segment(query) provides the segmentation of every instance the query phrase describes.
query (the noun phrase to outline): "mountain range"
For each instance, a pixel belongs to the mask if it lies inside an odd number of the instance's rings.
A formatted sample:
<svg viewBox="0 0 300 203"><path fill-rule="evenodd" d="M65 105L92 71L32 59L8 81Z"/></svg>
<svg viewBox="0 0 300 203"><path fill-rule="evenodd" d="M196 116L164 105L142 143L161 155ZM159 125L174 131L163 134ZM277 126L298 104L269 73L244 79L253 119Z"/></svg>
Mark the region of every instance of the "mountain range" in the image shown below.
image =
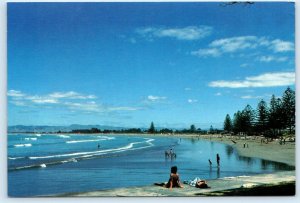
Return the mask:
<svg viewBox="0 0 300 203"><path fill-rule="evenodd" d="M78 130L96 128L102 130L118 130L127 129L129 128L122 127L118 127L103 125L89 125L71 124L73 125L65 126L52 126L44 125L36 126L30 125L28 126L24 125L20 125L8 126L8 131L9 133L18 132L38 132L36 133L46 132L50 133L51 132L56 132L60 131L65 132L70 132L73 130Z"/></svg>

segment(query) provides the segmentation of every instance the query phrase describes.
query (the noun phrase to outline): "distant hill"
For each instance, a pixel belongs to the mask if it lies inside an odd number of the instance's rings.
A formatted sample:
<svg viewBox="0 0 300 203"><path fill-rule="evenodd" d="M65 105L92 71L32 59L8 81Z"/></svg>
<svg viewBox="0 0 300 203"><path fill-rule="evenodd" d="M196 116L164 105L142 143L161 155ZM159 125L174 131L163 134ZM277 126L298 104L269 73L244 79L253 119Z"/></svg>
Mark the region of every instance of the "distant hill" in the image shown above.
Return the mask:
<svg viewBox="0 0 300 203"><path fill-rule="evenodd" d="M73 125L65 126L58 126L38 125L37 126L31 125L28 126L24 125L18 125L8 126L8 133L13 133L20 132L18 133L30 132L43 133L41 132L50 133L54 133L59 131L64 132L70 132L73 130L80 130L87 129L96 128L103 131L104 130L124 130L131 129L128 127L120 127L105 125L89 125L71 124ZM184 128L171 128L169 129L176 130L184 130ZM154 128L159 131L160 130L164 129L164 127L158 127L160 126ZM139 128L143 131L148 130L148 128L143 127ZM205 130L209 130L207 129L202 129Z"/></svg>
<svg viewBox="0 0 300 203"><path fill-rule="evenodd" d="M76 130L87 129L96 128L102 130L116 130L127 129L129 128L122 127L118 127L103 125L89 125L71 124L73 125L65 126L49 126L45 125L37 126L30 126L20 125L8 126L8 131L9 133L18 132L38 132L36 133L46 132L50 133L51 132L56 132L60 131L65 132L71 132L72 130Z"/></svg>

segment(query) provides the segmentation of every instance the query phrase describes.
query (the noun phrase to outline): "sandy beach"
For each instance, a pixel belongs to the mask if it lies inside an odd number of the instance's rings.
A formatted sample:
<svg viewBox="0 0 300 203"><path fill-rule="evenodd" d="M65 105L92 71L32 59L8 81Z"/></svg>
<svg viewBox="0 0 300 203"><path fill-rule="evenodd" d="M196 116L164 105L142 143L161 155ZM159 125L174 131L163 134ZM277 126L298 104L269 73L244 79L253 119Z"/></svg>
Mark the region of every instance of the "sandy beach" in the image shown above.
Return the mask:
<svg viewBox="0 0 300 203"><path fill-rule="evenodd" d="M264 174L252 176L241 176L226 178L221 178L207 181L210 188L206 189L199 189L185 184L183 188L174 188L171 192L169 189L158 186L151 185L140 187L121 188L109 190L94 191L88 192L62 194L53 196L80 196L84 197L109 196L200 196L205 196L242 195L294 195L295 191L296 171L284 171L270 174ZM233 136L209 135L170 135L183 138L196 139L203 139L230 145L237 149L239 154L246 157L254 157L284 163L295 167L295 142L287 142L281 146L278 139L271 142L261 143L261 137L238 138ZM273 191L282 191L282 194L275 192ZM244 144L249 146L244 148Z"/></svg>

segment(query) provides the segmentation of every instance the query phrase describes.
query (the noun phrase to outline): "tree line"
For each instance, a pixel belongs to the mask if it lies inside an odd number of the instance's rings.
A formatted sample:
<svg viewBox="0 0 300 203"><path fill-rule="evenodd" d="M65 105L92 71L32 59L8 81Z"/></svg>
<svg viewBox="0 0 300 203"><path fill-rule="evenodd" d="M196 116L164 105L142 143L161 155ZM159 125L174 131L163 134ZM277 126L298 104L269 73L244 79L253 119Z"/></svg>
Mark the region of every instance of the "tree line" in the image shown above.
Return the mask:
<svg viewBox="0 0 300 203"><path fill-rule="evenodd" d="M273 94L268 105L263 99L257 104L256 110L252 108L249 104L242 110L238 110L233 116L232 120L229 114L227 114L224 121L224 131L228 133L238 134L255 135L263 135L267 137L275 137L283 135L284 133L289 134L295 134L295 91L288 87L283 93L282 98L277 98Z"/></svg>
<svg viewBox="0 0 300 203"><path fill-rule="evenodd" d="M215 129L211 126L210 130L202 130L201 128L197 128L193 123L190 127L190 128L177 130L166 128L161 128L159 129L155 128L154 124L152 121L148 129L137 128L133 128L116 130L105 129L103 130L97 128L85 129L76 129L69 132L58 131L55 133L65 133L84 134L91 134L102 133L106 134L113 133L119 134L130 133L135 133L140 134L138 133L155 134L174 134L172 133L179 134L203 134L212 133L212 134L221 132L221 130Z"/></svg>

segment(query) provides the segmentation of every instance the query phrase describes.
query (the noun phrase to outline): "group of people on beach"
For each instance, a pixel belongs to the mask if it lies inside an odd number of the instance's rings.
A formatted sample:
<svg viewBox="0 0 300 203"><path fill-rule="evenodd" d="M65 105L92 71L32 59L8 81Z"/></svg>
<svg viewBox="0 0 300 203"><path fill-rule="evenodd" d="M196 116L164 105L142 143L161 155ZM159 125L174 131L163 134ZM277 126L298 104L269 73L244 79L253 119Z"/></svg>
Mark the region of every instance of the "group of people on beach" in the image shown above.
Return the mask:
<svg viewBox="0 0 300 203"><path fill-rule="evenodd" d="M169 151L165 151L165 158L169 158L169 156L172 160L172 158L176 158L176 154L172 148L171 147Z"/></svg>
<svg viewBox="0 0 300 203"><path fill-rule="evenodd" d="M177 172L177 166L172 166L171 169L170 177L167 183L165 184L166 183L159 184L155 184L158 185L163 186L167 188L170 188L171 191L173 187L183 188L183 184L181 184L180 180L179 175ZM196 180L190 181L189 181L184 182L190 185L194 186L197 188L209 188L206 181L198 178L194 179ZM216 154L216 158L218 169L220 166L220 157L218 153ZM210 167L212 166L212 161L209 159L208 159ZM170 152L171 154L171 151Z"/></svg>

